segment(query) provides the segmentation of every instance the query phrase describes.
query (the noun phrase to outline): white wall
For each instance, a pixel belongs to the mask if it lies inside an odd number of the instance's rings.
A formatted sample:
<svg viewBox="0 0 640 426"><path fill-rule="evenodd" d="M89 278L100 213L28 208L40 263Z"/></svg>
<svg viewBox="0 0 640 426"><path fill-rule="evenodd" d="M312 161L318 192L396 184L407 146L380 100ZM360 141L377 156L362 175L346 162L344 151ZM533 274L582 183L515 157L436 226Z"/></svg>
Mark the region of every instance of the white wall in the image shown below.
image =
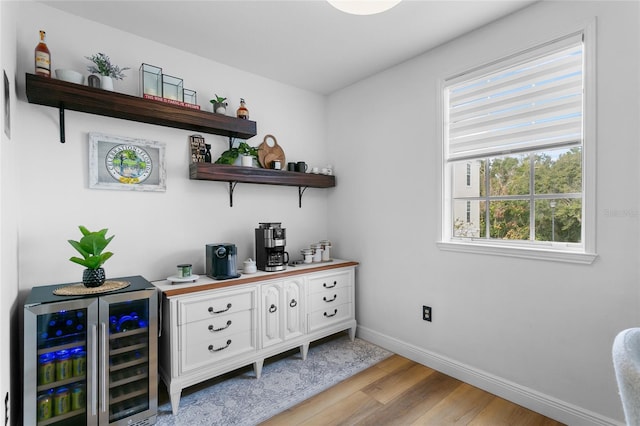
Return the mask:
<svg viewBox="0 0 640 426"><path fill-rule="evenodd" d="M328 102L329 154L335 161L340 184L330 198L329 227L339 248L361 262L358 273L357 312L360 335L571 424L603 424L623 420L611 360L611 344L618 330L639 325L638 262L638 216L639 58L639 2L558 2L542 2L331 95ZM554 37L597 16L597 106L597 250L600 257L590 266L439 251L435 244L438 239L438 121L439 80L471 67ZM433 323L421 320L422 304L433 306Z"/></svg>
<svg viewBox="0 0 640 426"><path fill-rule="evenodd" d="M77 226L83 224L91 229L107 227L116 237L108 248L116 254L104 265L108 276L141 275L150 280L162 279L174 273L176 263L193 263L195 273L204 273L204 244L229 241L238 244L239 260L254 256L254 229L263 221L280 221L287 230L287 248L294 257L308 244L330 237L327 228L327 195L330 190L308 189L304 196L302 209L298 208L297 188L238 184L234 193L234 208L229 207L228 185L222 182L194 181L188 178L189 153L188 138L193 132L68 111L66 115L66 144L59 143L58 110L18 101L15 122L16 128L25 130L19 148L20 206L20 287L25 290L37 285L79 280L83 268L67 260L75 252L66 240L80 236ZM116 91L137 95L139 66L143 62L162 67L165 73L183 78L185 87L196 90L201 108L211 111L209 100L217 93L230 99L230 109L234 114L241 96L246 99L252 120L257 121L258 135L248 141L259 146L266 134L273 134L291 161L303 160L321 166L328 162L325 143L324 97L275 82L52 9L39 4L28 3L20 6L18 36L18 77L22 85L18 90L24 102L24 72L33 73L33 53L39 28L45 28L54 68L69 68L84 71L88 62L84 56L103 51L118 65L132 67L124 81L116 81ZM163 193L98 190L88 189L88 132L95 132L165 142L167 150L167 191ZM215 160L228 146L228 137L204 135Z"/></svg>

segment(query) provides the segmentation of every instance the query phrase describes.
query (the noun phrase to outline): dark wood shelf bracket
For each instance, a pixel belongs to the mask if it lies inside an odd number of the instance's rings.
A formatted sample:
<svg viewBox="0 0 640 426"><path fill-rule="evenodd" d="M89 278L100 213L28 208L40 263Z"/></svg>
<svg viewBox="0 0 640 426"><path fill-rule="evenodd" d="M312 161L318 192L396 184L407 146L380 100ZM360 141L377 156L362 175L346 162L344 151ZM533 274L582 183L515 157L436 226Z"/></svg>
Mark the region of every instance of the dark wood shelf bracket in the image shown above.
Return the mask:
<svg viewBox="0 0 640 426"><path fill-rule="evenodd" d="M233 193L238 182L236 181L229 181L229 189L230 203L230 207L233 207Z"/></svg>
<svg viewBox="0 0 640 426"><path fill-rule="evenodd" d="M65 131L65 111L64 106L62 103L59 108L59 123L60 137L60 141L61 143L65 143L65 136L66 138Z"/></svg>
<svg viewBox="0 0 640 426"><path fill-rule="evenodd" d="M302 206L302 197L308 186L303 186L305 187L299 186L298 186L299 204L299 208L303 207Z"/></svg>

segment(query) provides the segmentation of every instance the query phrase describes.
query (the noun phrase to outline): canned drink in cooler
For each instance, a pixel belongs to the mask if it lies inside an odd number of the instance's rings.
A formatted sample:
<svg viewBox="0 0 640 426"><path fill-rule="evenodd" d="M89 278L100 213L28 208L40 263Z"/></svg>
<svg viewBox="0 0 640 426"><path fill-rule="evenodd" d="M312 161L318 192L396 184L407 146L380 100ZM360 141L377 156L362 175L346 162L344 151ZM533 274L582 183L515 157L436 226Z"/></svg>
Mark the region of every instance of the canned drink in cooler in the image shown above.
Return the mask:
<svg viewBox="0 0 640 426"><path fill-rule="evenodd" d="M70 411L71 405L70 393L69 389L65 387L60 387L55 393L53 399L53 412L54 416L57 416L68 413Z"/></svg>
<svg viewBox="0 0 640 426"><path fill-rule="evenodd" d="M86 351L82 350L82 348L78 348L72 351L72 373L74 377L83 376L86 374Z"/></svg>
<svg viewBox="0 0 640 426"><path fill-rule="evenodd" d="M70 356L70 352L67 350L63 350L56 352L56 381L65 380L71 377L72 371L72 360Z"/></svg>
<svg viewBox="0 0 640 426"><path fill-rule="evenodd" d="M39 378L39 384L44 385L49 384L55 381L55 362L56 358L54 353L48 353L42 354L39 358L38 366Z"/></svg>
<svg viewBox="0 0 640 426"><path fill-rule="evenodd" d="M51 392L46 393L39 396L37 400L37 418L39 422L46 420L52 417L52 409L53 411L52 403L52 399Z"/></svg>
<svg viewBox="0 0 640 426"><path fill-rule="evenodd" d="M71 410L75 411L84 408L86 404L86 400L85 387L83 384L77 384L72 388L71 393Z"/></svg>

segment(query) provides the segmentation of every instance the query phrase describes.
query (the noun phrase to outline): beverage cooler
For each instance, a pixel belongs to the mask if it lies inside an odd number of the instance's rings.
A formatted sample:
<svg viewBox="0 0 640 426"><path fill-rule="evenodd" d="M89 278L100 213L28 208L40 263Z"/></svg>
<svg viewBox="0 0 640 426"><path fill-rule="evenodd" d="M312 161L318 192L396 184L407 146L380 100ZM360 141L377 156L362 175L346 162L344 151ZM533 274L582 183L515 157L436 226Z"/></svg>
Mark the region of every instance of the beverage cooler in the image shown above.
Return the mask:
<svg viewBox="0 0 640 426"><path fill-rule="evenodd" d="M157 412L157 291L147 280L139 276L116 278L129 284L126 288L97 294L77 296L58 296L52 292L64 285L34 287L24 305L24 425L149 425L155 423Z"/></svg>

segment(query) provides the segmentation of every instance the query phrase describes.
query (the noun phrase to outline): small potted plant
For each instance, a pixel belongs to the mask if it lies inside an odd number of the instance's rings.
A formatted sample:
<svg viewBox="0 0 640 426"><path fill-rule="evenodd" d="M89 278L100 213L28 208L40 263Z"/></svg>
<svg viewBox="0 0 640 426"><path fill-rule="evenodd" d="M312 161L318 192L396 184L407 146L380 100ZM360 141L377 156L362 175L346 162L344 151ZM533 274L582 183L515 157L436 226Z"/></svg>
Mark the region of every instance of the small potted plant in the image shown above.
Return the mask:
<svg viewBox="0 0 640 426"><path fill-rule="evenodd" d="M230 165L235 164L239 157L241 157L241 165L249 167L253 167L254 159L258 154L259 149L251 146L245 142L240 142L237 148L232 148L222 153L220 157L214 162L217 164L228 164Z"/></svg>
<svg viewBox="0 0 640 426"><path fill-rule="evenodd" d="M215 99L211 99L210 101L213 105L213 110L215 113L224 114L226 113L226 107L229 105L224 101L226 101L227 97L221 97L216 94L215 95Z"/></svg>
<svg viewBox="0 0 640 426"><path fill-rule="evenodd" d="M109 56L103 53L98 53L91 56L84 56L94 64L87 66L88 71L94 74L99 74L101 79L100 88L113 91L113 79L122 80L125 76L123 71L131 69L128 67L120 68L120 67L111 63Z"/></svg>
<svg viewBox="0 0 640 426"><path fill-rule="evenodd" d="M254 159L258 154L258 148L253 147L245 142L241 142L238 147L238 152L241 157L241 165L248 167L253 167Z"/></svg>
<svg viewBox="0 0 640 426"><path fill-rule="evenodd" d="M115 236L106 237L107 230L106 228L99 231L89 231L85 226L78 226L83 236L79 241L67 240L82 256L82 258L74 256L68 260L86 267L83 276L83 284L87 287L98 287L104 284L105 280L105 272L102 266L113 254L112 252L104 252L106 247Z"/></svg>

